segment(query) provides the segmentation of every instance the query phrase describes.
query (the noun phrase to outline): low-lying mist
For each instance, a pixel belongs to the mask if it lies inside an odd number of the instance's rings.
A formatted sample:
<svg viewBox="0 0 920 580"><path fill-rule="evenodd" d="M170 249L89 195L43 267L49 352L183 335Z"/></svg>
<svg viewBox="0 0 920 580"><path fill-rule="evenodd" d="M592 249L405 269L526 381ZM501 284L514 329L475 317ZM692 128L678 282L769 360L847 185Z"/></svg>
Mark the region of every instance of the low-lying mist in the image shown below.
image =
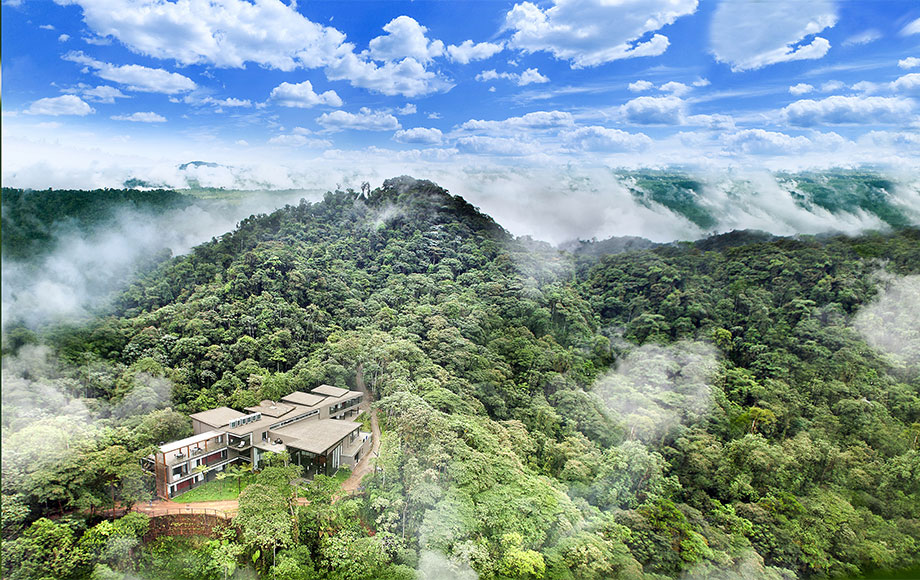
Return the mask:
<svg viewBox="0 0 920 580"><path fill-rule="evenodd" d="M779 235L814 234L833 232L856 234L869 230L886 230L892 226L920 225L920 176L907 174L883 175L848 171L810 174L776 174L765 171L710 172L695 174L660 172L619 172L606 169L569 169L559 172L554 169L498 172L474 171L431 178L476 205L515 235L527 235L556 244L577 239L604 239L616 236L639 236L658 242L696 239L733 230L756 229Z"/></svg>
<svg viewBox="0 0 920 580"><path fill-rule="evenodd" d="M738 229L757 229L780 235L813 234L836 231L849 234L920 224L920 177L909 174L887 175L850 171L792 174L749 171L701 172L693 175L661 171L616 171L606 168L487 169L432 164L429 174L414 177L430 179L477 206L513 234L561 244L575 240L604 239L616 236L635 236L658 242L694 239ZM313 201L321 198L318 189L295 192L254 191L248 195L211 193L216 199L202 199L188 207L173 209L154 215L124 208L107 227L88 230L75 227L57 228L49 255L31 260L4 260L2 266L2 312L4 327L21 322L31 327L83 317L99 307L129 280L138 268L169 251L173 255L183 254L196 245L232 230L240 220L254 213L266 212L303 198ZM326 173L330 180L327 189L351 187L358 190L366 179L374 186L382 180L377 168L365 175L355 169L338 174ZM236 174L228 171L218 186L252 186L252 181L229 183ZM212 186L196 165L193 185ZM318 176L306 176L293 182L314 184ZM277 186L290 187L291 173ZM271 188L270 175L260 177Z"/></svg>
<svg viewBox="0 0 920 580"><path fill-rule="evenodd" d="M288 203L297 203L300 198L316 198L315 192L253 192L240 201L201 200L190 206L153 214L127 207L122 208L103 226L86 229L71 224L55 227L51 252L31 260L2 260L2 317L5 328L12 324L21 323L33 328L47 323L64 322L84 318L105 304L115 291L125 286L139 268L165 256L184 254L196 245L234 229L239 221L255 213L269 212Z"/></svg>

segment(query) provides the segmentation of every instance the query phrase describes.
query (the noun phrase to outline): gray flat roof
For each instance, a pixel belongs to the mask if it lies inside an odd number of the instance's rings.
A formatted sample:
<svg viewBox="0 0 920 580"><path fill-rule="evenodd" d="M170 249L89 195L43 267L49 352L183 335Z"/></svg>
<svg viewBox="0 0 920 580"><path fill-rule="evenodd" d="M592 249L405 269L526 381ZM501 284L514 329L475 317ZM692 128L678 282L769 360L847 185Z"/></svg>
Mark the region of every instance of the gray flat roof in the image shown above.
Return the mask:
<svg viewBox="0 0 920 580"><path fill-rule="evenodd" d="M311 390L312 393L328 396L340 397L348 393L349 389L340 388L328 385L321 385Z"/></svg>
<svg viewBox="0 0 920 580"><path fill-rule="evenodd" d="M285 445L293 447L317 454L323 453L354 431L360 429L361 423L352 421L331 419L324 419L312 421L302 421L271 431L270 435L273 440L278 437L282 439Z"/></svg>
<svg viewBox="0 0 920 580"><path fill-rule="evenodd" d="M168 443L159 447L160 451L164 453L167 453L181 449L183 447L206 441L207 440L223 434L217 431L209 431L204 433Z"/></svg>
<svg viewBox="0 0 920 580"><path fill-rule="evenodd" d="M363 393L359 391L348 391L341 396L331 396L327 398L324 402L324 404L332 405L357 398L363 397Z"/></svg>
<svg viewBox="0 0 920 580"><path fill-rule="evenodd" d="M276 444L271 441L260 441L254 445L260 450L278 453L284 452L286 448L283 444Z"/></svg>
<svg viewBox="0 0 920 580"><path fill-rule="evenodd" d="M261 413L264 415L271 417L280 417L296 408L292 405L265 400L260 403L260 405L251 407L246 407L245 410L251 413Z"/></svg>
<svg viewBox="0 0 920 580"><path fill-rule="evenodd" d="M297 391L281 398L282 401L310 407L315 406L326 398L327 396L307 393L301 391Z"/></svg>
<svg viewBox="0 0 920 580"><path fill-rule="evenodd" d="M224 406L190 415L191 418L216 428L228 425L233 420L247 415L240 412Z"/></svg>

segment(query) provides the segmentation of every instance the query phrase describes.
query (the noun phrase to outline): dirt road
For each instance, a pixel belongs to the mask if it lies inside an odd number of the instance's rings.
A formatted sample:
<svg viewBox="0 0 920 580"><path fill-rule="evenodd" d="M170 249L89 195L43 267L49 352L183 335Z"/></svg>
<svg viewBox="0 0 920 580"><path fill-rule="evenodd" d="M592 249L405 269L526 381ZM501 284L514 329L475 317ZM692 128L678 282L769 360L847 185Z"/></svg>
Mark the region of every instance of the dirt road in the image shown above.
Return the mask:
<svg viewBox="0 0 920 580"><path fill-rule="evenodd" d="M377 456L379 449L381 435L377 418L377 410L372 408L373 398L371 393L367 390L363 376L363 365L359 364L356 370L356 385L359 391L363 392L365 396L359 408L369 413L372 433L372 450L362 458L355 467L351 475L342 485L339 497L351 494L357 491L363 477L374 469L373 461Z"/></svg>
<svg viewBox="0 0 920 580"><path fill-rule="evenodd" d="M220 515L227 517L231 517L235 516L238 510L238 500L228 500L201 502L179 503L167 500L162 500L158 499L149 504L145 502L137 504L133 507L133 511L144 513L153 517L157 516L181 513L206 513Z"/></svg>

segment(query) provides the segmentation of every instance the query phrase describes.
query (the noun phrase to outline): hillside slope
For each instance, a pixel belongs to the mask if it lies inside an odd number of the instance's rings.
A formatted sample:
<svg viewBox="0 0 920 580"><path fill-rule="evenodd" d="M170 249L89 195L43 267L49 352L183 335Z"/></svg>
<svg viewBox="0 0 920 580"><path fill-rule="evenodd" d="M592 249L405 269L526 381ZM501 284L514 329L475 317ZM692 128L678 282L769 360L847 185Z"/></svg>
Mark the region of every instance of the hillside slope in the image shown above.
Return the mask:
<svg viewBox="0 0 920 580"><path fill-rule="evenodd" d="M354 387L357 372L377 395L385 427L379 474L365 484L365 495L330 511L301 513L298 544L281 551L281 562L300 563L304 578L375 578L451 568L458 578L470 567L482 578L778 578L837 575L920 563L920 361L912 350L883 353L870 330L880 323L908 344L919 344L910 304L920 267L920 231L908 229L885 235L791 239L738 233L598 257L590 249L574 255L528 239L515 239L490 218L433 183L402 177L366 195L348 191L247 219L234 231L167 262L130 285L111 316L86 327L61 329L47 337L58 355L74 367L60 385L86 400L118 403L131 399L143 377L166 377L173 386L168 404L185 414L221 405L241 408L319 383ZM35 513L54 503L40 491L52 482L76 506L83 496L77 474L53 465L4 478L4 493L25 491ZM139 428L129 413L124 425L111 418L113 431Z"/></svg>

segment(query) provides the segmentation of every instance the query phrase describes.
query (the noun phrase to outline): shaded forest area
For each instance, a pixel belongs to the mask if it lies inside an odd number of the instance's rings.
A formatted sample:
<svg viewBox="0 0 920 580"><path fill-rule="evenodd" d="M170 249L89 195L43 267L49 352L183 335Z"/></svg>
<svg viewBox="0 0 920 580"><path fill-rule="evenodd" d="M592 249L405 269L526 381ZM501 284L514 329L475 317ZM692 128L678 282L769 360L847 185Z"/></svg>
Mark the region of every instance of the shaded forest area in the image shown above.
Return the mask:
<svg viewBox="0 0 920 580"><path fill-rule="evenodd" d="M169 190L102 189L98 190L57 190L37 191L8 188L4 187L2 191L2 223L0 229L2 236L2 256L7 259L32 259L51 250L56 233L68 229L91 230L104 227L116 219L119 212L134 211L151 214L190 205L194 198Z"/></svg>
<svg viewBox="0 0 920 580"><path fill-rule="evenodd" d="M244 220L238 229L143 274L118 297L111 314L88 325L44 329L7 328L4 338L3 441L3 577L107 578L142 577L223 578L246 566L262 576L289 579L462 578L504 579L821 578L916 566L920 563L920 344L916 324L920 229L862 235L780 238L755 232L735 232L694 242L661 245L597 242L624 252L609 256L588 241L569 251L509 234L489 217L432 183L403 177L365 195L348 190ZM149 498L149 482L136 463L155 443L191 433L186 414L222 405L240 408L321 383L353 388L358 369L376 396L384 430L378 471L356 497L333 503L334 485L321 477L310 488L313 504L295 507L290 481L296 474L279 458L242 493L236 533L208 541L163 540L145 546L140 518L99 523L94 515L114 501L128 504Z"/></svg>

